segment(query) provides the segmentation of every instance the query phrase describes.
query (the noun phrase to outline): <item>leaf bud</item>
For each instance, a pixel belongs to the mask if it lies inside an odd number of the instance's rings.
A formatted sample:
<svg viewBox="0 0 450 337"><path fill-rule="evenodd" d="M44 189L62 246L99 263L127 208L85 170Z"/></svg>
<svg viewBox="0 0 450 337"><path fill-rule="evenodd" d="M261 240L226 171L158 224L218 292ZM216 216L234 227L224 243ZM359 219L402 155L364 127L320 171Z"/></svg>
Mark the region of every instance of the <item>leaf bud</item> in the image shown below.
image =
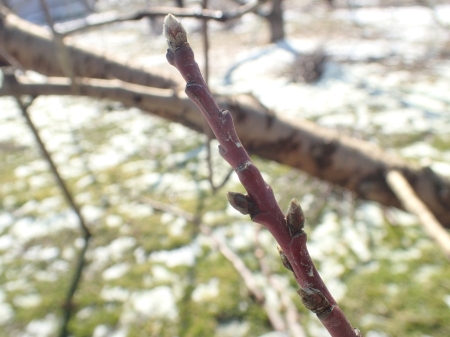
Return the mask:
<svg viewBox="0 0 450 337"><path fill-rule="evenodd" d="M292 199L289 208L287 212L286 219L287 224L291 237L293 237L299 234L302 234L303 232L304 225L305 221L305 217L302 209L299 203L296 199Z"/></svg>

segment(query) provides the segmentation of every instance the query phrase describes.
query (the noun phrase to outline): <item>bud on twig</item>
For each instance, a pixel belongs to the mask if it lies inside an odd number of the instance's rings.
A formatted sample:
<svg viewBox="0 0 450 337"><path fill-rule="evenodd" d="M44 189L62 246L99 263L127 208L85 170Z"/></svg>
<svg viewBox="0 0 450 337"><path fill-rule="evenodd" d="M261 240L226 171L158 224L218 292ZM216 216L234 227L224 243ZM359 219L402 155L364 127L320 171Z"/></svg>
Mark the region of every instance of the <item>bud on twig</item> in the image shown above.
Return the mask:
<svg viewBox="0 0 450 337"><path fill-rule="evenodd" d="M313 288L301 288L297 291L301 297L302 302L305 306L308 309L315 313L319 319L324 319L332 312L334 308L320 290Z"/></svg>
<svg viewBox="0 0 450 337"><path fill-rule="evenodd" d="M305 218L303 211L299 203L296 199L292 199L289 208L287 212L286 218L287 224L291 237L293 237L304 232L303 230L304 226Z"/></svg>
<svg viewBox="0 0 450 337"><path fill-rule="evenodd" d="M277 245L277 249L279 253L280 257L284 267L289 270L293 272L295 272L294 271L287 257L284 253L282 249L279 245Z"/></svg>
<svg viewBox="0 0 450 337"><path fill-rule="evenodd" d="M248 214L252 217L258 213L259 211L256 205L253 201L250 196L235 192L227 192L227 198L231 206L241 213L245 215Z"/></svg>
<svg viewBox="0 0 450 337"><path fill-rule="evenodd" d="M182 46L187 43L187 34L184 28L181 24L172 14L168 14L165 18L164 23L164 34L167 40L168 45L172 53L176 49Z"/></svg>

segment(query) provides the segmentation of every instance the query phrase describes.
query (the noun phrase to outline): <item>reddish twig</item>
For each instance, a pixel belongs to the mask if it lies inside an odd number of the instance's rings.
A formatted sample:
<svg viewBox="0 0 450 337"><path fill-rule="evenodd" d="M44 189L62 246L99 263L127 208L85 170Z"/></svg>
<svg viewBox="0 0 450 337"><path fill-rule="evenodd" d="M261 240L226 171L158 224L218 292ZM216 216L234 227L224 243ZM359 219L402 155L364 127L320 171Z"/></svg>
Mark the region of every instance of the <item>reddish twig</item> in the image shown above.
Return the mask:
<svg viewBox="0 0 450 337"><path fill-rule="evenodd" d="M358 331L352 327L328 290L313 264L306 247L306 235L303 230L304 218L300 205L296 200L292 200L286 219L277 203L271 188L263 179L261 173L253 163L241 143L236 133L232 117L230 112L219 108L203 78L194 57L194 53L187 41L186 31L173 15L169 14L165 19L164 32L169 46L166 57L169 63L177 68L187 83L185 91L188 96L198 107L207 121L219 142L219 152L226 161L232 166L249 195L228 192L228 199L232 206L244 214L249 214L253 221L265 226L275 238L280 246L280 254L284 263L293 273L300 287L299 293L305 306L315 313L325 327L333 337L345 337L361 335Z"/></svg>

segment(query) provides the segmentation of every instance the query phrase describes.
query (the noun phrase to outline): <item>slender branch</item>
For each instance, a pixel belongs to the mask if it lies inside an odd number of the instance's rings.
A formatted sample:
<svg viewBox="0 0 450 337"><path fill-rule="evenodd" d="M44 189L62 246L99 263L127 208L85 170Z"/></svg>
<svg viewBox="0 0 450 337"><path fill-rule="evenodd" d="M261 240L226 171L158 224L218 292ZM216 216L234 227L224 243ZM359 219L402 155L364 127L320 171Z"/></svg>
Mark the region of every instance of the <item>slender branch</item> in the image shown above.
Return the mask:
<svg viewBox="0 0 450 337"><path fill-rule="evenodd" d="M214 170L212 164L211 142L211 137L208 136L208 137L205 142L206 152L207 150L206 156L206 160L208 171L208 181L211 187L212 192L214 195L217 191L217 188L214 183Z"/></svg>
<svg viewBox="0 0 450 337"><path fill-rule="evenodd" d="M247 267L241 258L235 253L221 240L216 237L208 226L202 223L200 218L191 213L174 206L170 205L145 197L141 197L140 199L154 208L183 218L189 221L197 224L201 233L209 238L213 244L226 259L230 262L241 277L245 284L248 290L255 299L256 302L263 305L264 309L273 328L277 331L286 331L286 326L279 312L268 303L264 294L259 288L255 278L252 273ZM296 335L296 337L302 337L302 335Z"/></svg>
<svg viewBox="0 0 450 337"><path fill-rule="evenodd" d="M217 192L217 189L214 183L214 170L212 165L211 146L212 135L208 131L209 126L206 122L204 123L205 133L208 135L205 144L207 152L206 158L208 170L208 180L210 184L213 194ZM204 76L206 83L209 83L209 59L208 55L209 51L208 23L208 20L202 20L202 34L203 44L204 66ZM202 0L202 6L203 10L207 10L208 0Z"/></svg>
<svg viewBox="0 0 450 337"><path fill-rule="evenodd" d="M169 14L166 18L164 24L164 32L169 46L166 57L169 63L176 67L187 83L185 91L188 96L197 106L207 121L219 142L219 152L222 156L234 169L248 194L228 193L228 199L232 206L244 214L249 214L253 221L265 226L269 230L281 247L281 253L292 271L298 283L301 287L299 292L306 307L316 313L321 322L333 337L344 337L355 336L360 333L354 330L328 290L316 269L306 247L306 235L303 230L304 216L297 201L292 201L286 218L277 203L272 189L264 180L260 172L251 160L237 135L230 112L219 108L203 78L194 57L193 49L188 44L186 31L173 15Z"/></svg>
<svg viewBox="0 0 450 337"><path fill-rule="evenodd" d="M277 331L286 331L286 325L281 315L271 304L266 301L266 297L257 285L255 278L251 272L246 266L241 258L235 253L223 242L214 236L211 232L210 228L204 224L200 224L199 227L202 233L210 238L213 243L225 258L232 263L235 269L240 275L246 285L247 288L255 298L258 303L262 303L272 327ZM301 337L300 335L295 337Z"/></svg>
<svg viewBox="0 0 450 337"><path fill-rule="evenodd" d="M153 7L147 10L123 14L106 14L93 15L88 18L89 22L86 23L86 20L80 20L81 25L77 27L69 28L67 24L58 24L57 26L60 33L66 36L72 34L107 25L128 21L133 21L140 20L146 17L151 18L165 16L170 12L179 17L200 19L207 20L213 20L223 22L239 18L245 14L254 11L267 0L253 0L239 7L232 11L224 12L224 11L204 9L202 10L195 10L187 8L178 7Z"/></svg>
<svg viewBox="0 0 450 337"><path fill-rule="evenodd" d="M1 57L7 62L14 67L18 69L23 72L25 72L26 69L22 66L18 60L14 57L1 45L0 46L0 57Z"/></svg>
<svg viewBox="0 0 450 337"><path fill-rule="evenodd" d="M65 302L63 308L63 319L58 337L67 337L69 334L68 329L68 325L72 315L74 307L73 302L73 298L78 287L80 282L85 264L85 258L87 250L89 245L89 241L90 235L88 236L84 235L83 242L83 246L80 251L78 255L76 268L68 291L66 297Z"/></svg>
<svg viewBox="0 0 450 337"><path fill-rule="evenodd" d="M230 169L226 176L225 176L220 184L216 186L216 190L218 190L222 188L227 182L231 176L234 171L233 169Z"/></svg>
<svg viewBox="0 0 450 337"><path fill-rule="evenodd" d="M30 117L28 113L27 106L18 98L15 99L28 125L34 136L42 154L45 159L48 163L53 174L57 182L59 187L63 193L67 201L75 213L79 220L80 225L83 231L85 237L90 237L90 233L83 216L82 215L79 208L59 173L57 168L39 135L39 134Z"/></svg>
<svg viewBox="0 0 450 337"><path fill-rule="evenodd" d="M387 182L403 204L406 210L416 215L427 233L441 248L448 259L450 259L450 235L443 227L436 218L419 198L411 187L411 186L404 176L399 171L393 170L388 172L386 178Z"/></svg>
<svg viewBox="0 0 450 337"><path fill-rule="evenodd" d="M208 25L208 21L203 19L202 24L203 45L204 63L204 72L203 74L206 84L209 84L209 59L208 55L209 51L209 44ZM204 10L206 10L208 5L208 0L202 0L202 6Z"/></svg>
<svg viewBox="0 0 450 337"><path fill-rule="evenodd" d="M59 335L60 337L64 337L68 335L68 326L73 310L73 297L78 287L82 274L85 262L85 255L91 235L85 220L81 213L79 208L61 176L50 154L47 150L37 130L28 113L28 108L29 104L25 105L19 97L15 97L18 105L26 121L29 128L33 134L43 157L47 161L59 187L63 193L67 201L76 215L78 219L80 227L83 233L83 242L84 244L78 255L77 264L63 307L63 319Z"/></svg>
<svg viewBox="0 0 450 337"><path fill-rule="evenodd" d="M212 165L211 146L212 134L208 132L209 127L205 120L204 126L205 132L207 135L207 139L205 142L207 153L206 159L208 171L208 180L210 184L213 195L218 191L214 183L214 170ZM202 20L202 34L203 44L204 66L204 76L207 84L209 80L209 59L208 55L209 49L208 26L208 20ZM207 10L208 0L202 0L202 6L203 10Z"/></svg>
<svg viewBox="0 0 450 337"><path fill-rule="evenodd" d="M79 92L79 88L76 80L74 71L73 62L68 51L68 49L64 42L64 36L55 30L55 23L52 17L46 0L40 0L41 7L45 15L47 22L51 29L53 34L53 40L55 45L56 51L56 56L60 65L62 71L67 77L71 79L72 88L75 92Z"/></svg>
<svg viewBox="0 0 450 337"><path fill-rule="evenodd" d="M219 250L233 265L236 270L241 276L250 292L252 293L258 303L264 303L265 299L264 294L260 291L250 270L245 265L241 259L227 246L212 234L208 226L202 223L200 217L172 205L166 204L150 198L144 197L140 197L141 200L154 208L183 218L198 225L201 232L205 235L211 238L212 242Z"/></svg>
<svg viewBox="0 0 450 337"><path fill-rule="evenodd" d="M259 263L260 269L267 279L271 287L279 294L282 305L284 306L286 311L285 316L286 324L288 328L291 332L291 335L297 337L306 337L304 330L298 321L298 314L297 309L290 296L283 285L273 276L267 263L266 264L265 253L262 247L259 239L259 235L261 227L259 225L257 232L255 236L255 255L257 258Z"/></svg>
<svg viewBox="0 0 450 337"><path fill-rule="evenodd" d="M227 260L230 261L235 269L243 279L246 286L255 298L257 302L261 304L265 302L265 297L262 291L260 290L252 273L247 267L239 256L235 253L224 243L212 234L210 228L203 224L199 224L199 228L202 233L210 238L213 243Z"/></svg>

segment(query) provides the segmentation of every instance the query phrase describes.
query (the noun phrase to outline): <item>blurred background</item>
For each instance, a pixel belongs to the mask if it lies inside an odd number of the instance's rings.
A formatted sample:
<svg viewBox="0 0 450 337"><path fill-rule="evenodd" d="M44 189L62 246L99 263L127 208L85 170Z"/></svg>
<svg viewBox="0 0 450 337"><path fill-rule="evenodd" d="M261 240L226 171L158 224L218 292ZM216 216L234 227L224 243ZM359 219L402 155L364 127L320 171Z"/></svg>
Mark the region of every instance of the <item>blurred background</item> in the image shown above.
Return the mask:
<svg viewBox="0 0 450 337"><path fill-rule="evenodd" d="M298 287L291 273L282 266L273 237L263 228L229 207L225 191L244 192L241 184L217 151L217 142L182 125L116 102L86 97L49 95L36 97L31 105L20 107L12 96L0 97L0 332L5 336L42 337L65 336L123 337L128 336L203 336L232 337L330 336L314 315L304 308L296 291ZM450 178L450 4L444 0L267 0L241 16L236 11L248 5L245 0L174 1L104 0L0 0L1 4L22 18L53 32L66 32L103 20L148 10L174 8L200 14L201 7L236 14L234 20L207 20L208 58L205 57L205 22L193 17L181 18L190 42L214 92L226 95L250 93L277 115L294 119L305 119L354 138L376 144L385 151ZM308 248L319 272L351 323L369 337L450 336L450 265L441 249L430 239L414 215L373 202L360 200L352 193L293 168L254 156L254 160L273 189L284 211L293 197L299 200L307 217ZM122 64L135 64L182 83L180 76L165 60L166 42L162 34L163 14L77 30L63 40L115 58ZM22 114L27 110L91 235L89 240L65 197ZM0 45L0 62L4 69L15 65ZM44 76L32 70L20 72L42 84Z"/></svg>

